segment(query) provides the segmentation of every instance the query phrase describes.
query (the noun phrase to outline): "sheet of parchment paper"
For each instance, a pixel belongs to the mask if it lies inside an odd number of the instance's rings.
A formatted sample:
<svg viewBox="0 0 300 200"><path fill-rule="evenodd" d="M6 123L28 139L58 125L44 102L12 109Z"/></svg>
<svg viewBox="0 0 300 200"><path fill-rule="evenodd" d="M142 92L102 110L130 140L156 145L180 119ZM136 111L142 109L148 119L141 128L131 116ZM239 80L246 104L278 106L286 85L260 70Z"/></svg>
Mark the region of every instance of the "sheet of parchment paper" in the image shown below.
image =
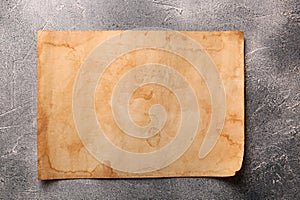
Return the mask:
<svg viewBox="0 0 300 200"><path fill-rule="evenodd" d="M213 176L221 177L232 176L241 168L244 148L244 34L238 31L216 32L137 31L136 31L39 31L38 36L38 160L39 180L78 178L107 178Z"/></svg>

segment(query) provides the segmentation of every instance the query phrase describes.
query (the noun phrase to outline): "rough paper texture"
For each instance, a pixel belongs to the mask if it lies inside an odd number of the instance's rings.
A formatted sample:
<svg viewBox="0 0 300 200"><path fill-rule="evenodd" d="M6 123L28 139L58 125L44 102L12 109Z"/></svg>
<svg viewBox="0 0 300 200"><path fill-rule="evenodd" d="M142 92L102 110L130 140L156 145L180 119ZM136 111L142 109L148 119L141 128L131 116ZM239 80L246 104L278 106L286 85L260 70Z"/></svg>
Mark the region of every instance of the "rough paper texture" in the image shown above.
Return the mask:
<svg viewBox="0 0 300 200"><path fill-rule="evenodd" d="M39 31L38 36L38 157L39 179L94 178L165 177L192 176L232 176L241 168L244 145L244 42L243 33L235 31L229 32L187 32L165 31Z"/></svg>

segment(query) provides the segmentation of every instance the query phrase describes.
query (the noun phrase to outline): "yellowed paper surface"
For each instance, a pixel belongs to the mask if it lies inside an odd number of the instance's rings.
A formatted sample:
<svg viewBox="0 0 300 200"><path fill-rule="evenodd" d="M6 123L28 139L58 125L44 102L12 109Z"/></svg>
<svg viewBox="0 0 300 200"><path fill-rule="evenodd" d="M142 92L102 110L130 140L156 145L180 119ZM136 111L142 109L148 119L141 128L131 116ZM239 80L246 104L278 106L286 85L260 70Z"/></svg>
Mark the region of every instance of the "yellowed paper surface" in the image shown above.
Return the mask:
<svg viewBox="0 0 300 200"><path fill-rule="evenodd" d="M40 180L76 178L107 178L205 176L232 176L241 168L244 148L244 42L243 33L237 31L225 32L128 31L39 31L38 36L38 171Z"/></svg>

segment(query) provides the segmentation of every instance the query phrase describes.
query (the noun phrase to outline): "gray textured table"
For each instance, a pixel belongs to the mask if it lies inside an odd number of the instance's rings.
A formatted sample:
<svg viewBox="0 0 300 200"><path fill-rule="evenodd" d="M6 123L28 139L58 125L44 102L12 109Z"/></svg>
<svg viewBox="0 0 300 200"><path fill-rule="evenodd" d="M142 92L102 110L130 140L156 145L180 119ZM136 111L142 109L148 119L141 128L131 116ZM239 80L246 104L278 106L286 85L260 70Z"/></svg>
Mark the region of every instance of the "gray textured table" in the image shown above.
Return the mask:
<svg viewBox="0 0 300 200"><path fill-rule="evenodd" d="M48 1L36 0L20 1L0 0L0 199L129 199L135 198L178 199L300 199L300 175L299 164L300 136L300 4L298 0L272 1L253 0L245 1L178 1L161 1L157 0L139 1L92 1L84 0L70 1L60 0ZM190 178L99 180L37 181L37 152L36 148L37 112L37 58L36 50L37 30L44 29L66 30L143 29L148 27L155 27L179 30L240 30L245 32L246 44L245 53L246 105L246 138L245 155L242 170L233 178Z"/></svg>

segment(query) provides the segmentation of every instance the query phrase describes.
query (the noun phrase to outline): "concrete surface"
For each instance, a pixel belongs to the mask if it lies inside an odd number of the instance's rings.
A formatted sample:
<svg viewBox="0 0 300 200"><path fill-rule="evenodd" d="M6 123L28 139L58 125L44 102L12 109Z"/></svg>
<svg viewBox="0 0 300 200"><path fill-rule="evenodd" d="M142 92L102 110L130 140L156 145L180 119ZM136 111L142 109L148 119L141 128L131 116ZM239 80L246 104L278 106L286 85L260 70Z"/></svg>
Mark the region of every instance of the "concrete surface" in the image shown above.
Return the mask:
<svg viewBox="0 0 300 200"><path fill-rule="evenodd" d="M300 199L300 172L299 164L300 136L300 28L300 5L298 0L275 0L271 1L253 0L230 1L226 0L216 1L170 1L149 0L145 1L123 1L55 0L51 1L33 0L21 0L17 1L1 0L0 5L0 199L131 199L136 198L149 199ZM37 73L36 42L37 30L44 29L66 30L143 29L148 27L155 27L182 30L241 30L245 32L246 44L245 52L246 102L246 141L245 156L242 170L233 178L182 178L130 180L89 180L37 181L36 122L37 102Z"/></svg>

